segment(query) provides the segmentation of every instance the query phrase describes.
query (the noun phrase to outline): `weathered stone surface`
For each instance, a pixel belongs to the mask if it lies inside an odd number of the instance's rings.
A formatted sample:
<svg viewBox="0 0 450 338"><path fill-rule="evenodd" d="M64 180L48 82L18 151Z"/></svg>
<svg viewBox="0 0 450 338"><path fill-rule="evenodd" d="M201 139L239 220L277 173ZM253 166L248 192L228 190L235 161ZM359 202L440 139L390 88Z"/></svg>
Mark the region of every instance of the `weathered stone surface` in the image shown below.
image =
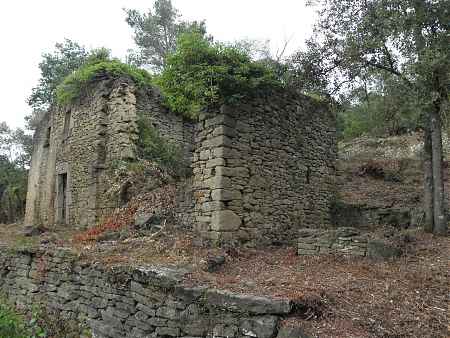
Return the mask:
<svg viewBox="0 0 450 338"><path fill-rule="evenodd" d="M278 322L291 311L291 303L286 300L275 300L200 287L186 287L181 282L187 270L151 266L136 268L117 266L110 268L77 262L77 257L67 252L57 252L43 256L43 252L15 252L11 251L0 252L0 292L21 305L29 308L39 300L42 305L59 312L62 317L71 319L80 318L87 319L86 324L97 338L148 337L158 338L177 337L207 338L214 337L237 337L271 338L275 337ZM51 272L35 275L27 274L29 270L44 260Z"/></svg>
<svg viewBox="0 0 450 338"><path fill-rule="evenodd" d="M342 227L344 228L327 229L301 229L298 234L298 255L316 255L335 254L359 256L366 256L367 248L367 239L366 234L362 234L359 230L349 227Z"/></svg>
<svg viewBox="0 0 450 338"><path fill-rule="evenodd" d="M331 225L330 214L333 188L334 162L336 155L336 143L333 117L324 106L320 107L315 103L293 93L270 96L232 107L223 106L220 111L212 111L204 115L201 128L203 137L196 139L198 149L194 149L194 180L201 189L202 197L197 199L196 216L212 218L203 223L199 232L204 242L211 242L234 246L238 242L250 242L249 245L260 245L295 241L297 229L301 226L314 227ZM241 219L240 226L219 226L214 221L214 213L222 210L234 212ZM223 202L219 209L212 209L209 203L218 201ZM206 158L207 150L212 157Z"/></svg>
<svg viewBox="0 0 450 338"><path fill-rule="evenodd" d="M93 84L90 93L69 107L58 107L48 113L36 130L33 160L30 171L25 223L38 225L63 223L83 227L105 218L118 204L126 203L136 189L131 182L120 187L119 200L112 199L107 192L111 190L111 168L119 162L137 159L138 120L143 119L166 139L180 148L182 156L192 171L193 177L177 185L175 212L179 224L195 229L201 242L232 245L248 241L250 246L295 241L295 234L300 226L311 228L330 225L330 210L333 197L336 148L335 117L326 106L293 91L286 90L249 100L244 104L214 108L202 114L198 122L190 122L164 107L157 89L140 90L130 79L105 78ZM136 227L142 227L151 221L151 216L144 213L136 217ZM218 212L234 212L231 222L218 221ZM105 239L112 240L118 235L109 233Z"/></svg>
<svg viewBox="0 0 450 338"><path fill-rule="evenodd" d="M241 220L239 216L234 212L230 210L222 210L218 211L214 211L212 214L211 229L215 231L233 231L238 230L241 224Z"/></svg>
<svg viewBox="0 0 450 338"><path fill-rule="evenodd" d="M207 257L201 261L202 267L203 270L209 272L215 272L219 270L221 266L225 263L226 260L224 256L209 256Z"/></svg>
<svg viewBox="0 0 450 338"><path fill-rule="evenodd" d="M191 158L194 135L194 124L163 108L161 98L156 89L139 90L132 80L125 78L118 78L114 76L97 82L90 87L90 95L83 96L80 101L70 106L51 109L44 117L36 130L33 152L33 162L30 169L25 224L52 226L59 223L83 227L92 224L110 213L119 204L127 201L118 201L105 192L110 189L111 169L119 160L135 160L137 155L135 142L139 135L137 120L142 118L162 135L180 148L181 154L188 162ZM192 223L192 205L188 198L182 198L182 191L176 207L187 214L183 219ZM189 187L187 196L193 194ZM120 194L122 198L127 199L126 194Z"/></svg>
<svg viewBox="0 0 450 338"><path fill-rule="evenodd" d="M242 199L242 195L240 191L235 190L219 189L214 189L216 190L212 190L211 195L213 201L225 201L240 200Z"/></svg>
<svg viewBox="0 0 450 338"><path fill-rule="evenodd" d="M252 337L265 338L271 338L275 336L278 321L278 317L272 316L267 316L263 317L255 317L248 319L243 320L240 325L241 331L244 335Z"/></svg>
<svg viewBox="0 0 450 338"><path fill-rule="evenodd" d="M216 306L232 311L237 312L257 314L289 314L292 308L292 304L287 300L275 300L267 298L247 295L238 295L227 291L217 290L208 290L205 296L210 304Z"/></svg>

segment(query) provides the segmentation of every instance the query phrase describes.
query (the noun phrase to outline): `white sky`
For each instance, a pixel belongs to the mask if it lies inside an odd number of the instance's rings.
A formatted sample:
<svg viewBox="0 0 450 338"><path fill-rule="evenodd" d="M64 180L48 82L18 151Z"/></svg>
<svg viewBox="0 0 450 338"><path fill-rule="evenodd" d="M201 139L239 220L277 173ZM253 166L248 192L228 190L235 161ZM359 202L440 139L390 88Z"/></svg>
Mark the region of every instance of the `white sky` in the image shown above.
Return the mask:
<svg viewBox="0 0 450 338"><path fill-rule="evenodd" d="M152 7L153 1L147 0L5 0L0 2L0 121L6 121L11 127L24 127L24 116L29 114L30 110L25 101L40 76L38 66L43 52L52 51L55 43L67 38L71 39L89 48L106 47L112 50L113 56L123 58L128 48L134 48L131 30L125 22L124 7L145 10ZM310 34L315 16L312 8L306 8L303 0L172 0L173 4L177 7L185 20L206 20L208 32L218 41L231 41L244 38L261 39L270 39L274 52L282 45L285 39L292 37L289 47L288 53L297 49Z"/></svg>

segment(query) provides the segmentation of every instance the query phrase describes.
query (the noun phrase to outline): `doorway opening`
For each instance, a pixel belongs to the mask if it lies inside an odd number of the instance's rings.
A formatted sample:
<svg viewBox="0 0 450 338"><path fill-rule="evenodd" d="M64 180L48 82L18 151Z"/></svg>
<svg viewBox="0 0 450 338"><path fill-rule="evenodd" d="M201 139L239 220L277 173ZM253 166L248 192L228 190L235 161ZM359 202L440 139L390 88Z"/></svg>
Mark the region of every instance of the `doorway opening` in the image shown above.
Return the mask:
<svg viewBox="0 0 450 338"><path fill-rule="evenodd" d="M67 173L63 173L58 175L58 180L57 185L58 183L57 205L57 220L59 224L66 224L67 222L67 218L68 214L67 209Z"/></svg>

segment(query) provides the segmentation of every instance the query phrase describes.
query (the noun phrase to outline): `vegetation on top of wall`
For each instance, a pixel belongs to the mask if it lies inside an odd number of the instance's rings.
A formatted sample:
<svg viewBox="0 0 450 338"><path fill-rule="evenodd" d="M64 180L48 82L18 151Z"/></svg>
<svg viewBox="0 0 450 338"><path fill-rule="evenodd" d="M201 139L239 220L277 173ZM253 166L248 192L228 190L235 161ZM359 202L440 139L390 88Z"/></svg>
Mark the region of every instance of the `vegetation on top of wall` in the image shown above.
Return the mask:
<svg viewBox="0 0 450 338"><path fill-rule="evenodd" d="M100 76L106 74L115 77L125 76L129 77L140 87L150 86L152 82L152 78L148 72L131 65L125 64L118 60L101 59L99 60L93 60L87 63L71 74L66 77L56 90L56 102L61 105L70 103L81 95L82 90L89 82L93 81Z"/></svg>
<svg viewBox="0 0 450 338"><path fill-rule="evenodd" d="M252 60L248 53L240 49L212 42L202 34L197 32L190 32L179 35L176 51L167 57L165 68L155 81L160 87L165 97L167 105L174 111L190 118L195 118L201 109L213 104L233 103L240 99L253 96L259 92L266 90L281 87L282 83L277 77L274 70L265 63Z"/></svg>

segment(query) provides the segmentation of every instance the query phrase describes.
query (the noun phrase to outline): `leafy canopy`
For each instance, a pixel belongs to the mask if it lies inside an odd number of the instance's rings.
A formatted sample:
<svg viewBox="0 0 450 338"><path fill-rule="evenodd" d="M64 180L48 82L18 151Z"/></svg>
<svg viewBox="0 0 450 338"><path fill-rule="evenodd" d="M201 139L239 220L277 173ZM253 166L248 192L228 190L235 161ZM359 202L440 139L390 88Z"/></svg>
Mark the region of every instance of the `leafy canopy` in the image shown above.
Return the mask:
<svg viewBox="0 0 450 338"><path fill-rule="evenodd" d="M27 170L31 158L32 142L32 137L20 129L12 130L4 121L0 125L0 223L8 223L17 221L24 213L26 196L28 171Z"/></svg>
<svg viewBox="0 0 450 338"><path fill-rule="evenodd" d="M89 51L75 42L67 39L62 43L56 43L54 52L42 54L43 59L39 65L41 76L36 87L32 88L32 93L28 99L28 103L32 109L32 115L25 118L27 122L29 129L35 129L41 119L49 108L56 100L56 89L61 82L69 75L85 64L100 59L105 59L109 57L110 51L104 48L96 49Z"/></svg>
<svg viewBox="0 0 450 338"><path fill-rule="evenodd" d="M200 110L207 106L216 104L231 103L243 98L252 96L263 90L266 90L281 86L280 82L272 69L262 62L252 61L248 53L240 49L223 45L219 43L213 43L200 32L182 33L178 40L176 51L168 56L166 65L163 71L156 81L165 96L168 106L174 111L185 115L191 118L195 118Z"/></svg>
<svg viewBox="0 0 450 338"><path fill-rule="evenodd" d="M84 63L88 56L88 52L81 46L77 42L66 39L61 43L57 43L55 46L55 51L52 53L46 53L42 55L43 60L39 64L41 75L37 86L32 89L32 93L28 99L28 104L35 110L47 110L54 100L54 96L56 88L62 81L65 77L78 68Z"/></svg>
<svg viewBox="0 0 450 338"><path fill-rule="evenodd" d="M293 56L290 63L291 79L294 85L304 90L330 95L346 104L347 110L341 118L348 119L349 125L373 132L377 129L383 128L386 133L396 133L395 129L412 129L423 123L427 118L428 112L439 106L445 121L448 110L448 89L450 85L450 55L448 25L449 9L447 0L316 0L309 2L319 6L319 14L313 37L307 41L307 48Z"/></svg>

